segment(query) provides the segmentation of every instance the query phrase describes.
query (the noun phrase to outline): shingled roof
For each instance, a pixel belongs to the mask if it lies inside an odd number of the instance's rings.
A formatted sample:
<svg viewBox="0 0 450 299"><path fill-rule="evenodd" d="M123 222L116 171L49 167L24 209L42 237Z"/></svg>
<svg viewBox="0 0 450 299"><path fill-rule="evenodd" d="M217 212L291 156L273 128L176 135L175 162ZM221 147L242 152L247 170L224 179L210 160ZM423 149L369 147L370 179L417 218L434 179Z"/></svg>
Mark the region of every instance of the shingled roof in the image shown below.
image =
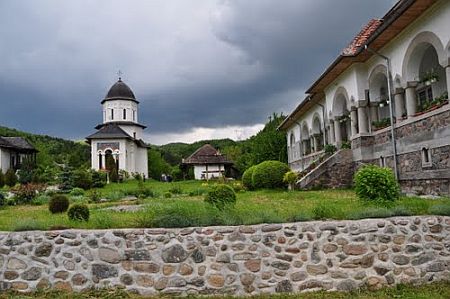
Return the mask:
<svg viewBox="0 0 450 299"><path fill-rule="evenodd" d="M349 45L342 51L342 55L347 56L353 56L357 54L361 47L365 45L369 38L379 27L382 23L383 21L380 19L373 19L368 22L368 23L355 37Z"/></svg>
<svg viewBox="0 0 450 299"><path fill-rule="evenodd" d="M31 152L38 152L34 147L34 146L29 143L25 138L21 137L0 137L0 147L2 148L6 148L13 149L18 151Z"/></svg>
<svg viewBox="0 0 450 299"><path fill-rule="evenodd" d="M205 144L194 152L191 156L183 160L182 164L189 165L194 165L215 164L233 164L233 162L227 159L225 155L223 155L210 144Z"/></svg>
<svg viewBox="0 0 450 299"><path fill-rule="evenodd" d="M120 126L115 123L106 123L95 133L85 138L89 141L93 139L110 139L123 138L135 141L136 144L141 147L149 147L144 141L140 139L136 139L131 136L121 128L120 127Z"/></svg>

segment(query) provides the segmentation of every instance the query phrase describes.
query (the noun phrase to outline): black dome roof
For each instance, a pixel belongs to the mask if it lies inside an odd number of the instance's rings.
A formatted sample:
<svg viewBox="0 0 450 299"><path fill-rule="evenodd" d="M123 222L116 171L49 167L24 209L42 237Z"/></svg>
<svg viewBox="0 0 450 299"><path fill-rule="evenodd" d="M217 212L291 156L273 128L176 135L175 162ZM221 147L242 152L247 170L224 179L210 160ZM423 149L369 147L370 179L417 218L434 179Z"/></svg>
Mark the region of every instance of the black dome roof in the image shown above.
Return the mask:
<svg viewBox="0 0 450 299"><path fill-rule="evenodd" d="M104 101L108 100L123 99L136 101L135 95L134 94L128 85L126 85L119 77L119 80L114 84L112 86L109 90L104 100Z"/></svg>

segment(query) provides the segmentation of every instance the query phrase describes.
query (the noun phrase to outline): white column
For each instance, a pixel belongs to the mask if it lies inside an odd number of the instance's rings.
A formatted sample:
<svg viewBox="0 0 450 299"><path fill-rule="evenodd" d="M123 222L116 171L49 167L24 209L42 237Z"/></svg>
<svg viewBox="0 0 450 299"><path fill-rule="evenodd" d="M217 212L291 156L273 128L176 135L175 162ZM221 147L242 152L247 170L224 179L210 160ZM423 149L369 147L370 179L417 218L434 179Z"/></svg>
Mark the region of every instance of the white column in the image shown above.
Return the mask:
<svg viewBox="0 0 450 299"><path fill-rule="evenodd" d="M359 133L368 133L369 126L368 125L368 119L366 109L366 107L361 105L359 106L358 107L358 117Z"/></svg>
<svg viewBox="0 0 450 299"><path fill-rule="evenodd" d="M417 111L417 99L416 92L417 82L413 81L411 82L407 82L407 85L405 89L406 103L406 108L408 117L413 116L414 116Z"/></svg>
<svg viewBox="0 0 450 299"><path fill-rule="evenodd" d="M356 110L356 107L352 107L351 110L350 116L351 120L351 136L356 136L354 135L358 134L358 112L360 112Z"/></svg>
<svg viewBox="0 0 450 299"><path fill-rule="evenodd" d="M332 120L330 120L330 124L329 137L329 142L330 144L334 144L335 142L335 132L334 121Z"/></svg>
<svg viewBox="0 0 450 299"><path fill-rule="evenodd" d="M404 112L405 114L404 107L404 90L401 88L397 88L395 91L394 97L395 105L395 115L397 120L402 120L403 116Z"/></svg>
<svg viewBox="0 0 450 299"><path fill-rule="evenodd" d="M336 145L339 146L341 144L342 140L340 125L339 119L336 118L334 122L335 140Z"/></svg>

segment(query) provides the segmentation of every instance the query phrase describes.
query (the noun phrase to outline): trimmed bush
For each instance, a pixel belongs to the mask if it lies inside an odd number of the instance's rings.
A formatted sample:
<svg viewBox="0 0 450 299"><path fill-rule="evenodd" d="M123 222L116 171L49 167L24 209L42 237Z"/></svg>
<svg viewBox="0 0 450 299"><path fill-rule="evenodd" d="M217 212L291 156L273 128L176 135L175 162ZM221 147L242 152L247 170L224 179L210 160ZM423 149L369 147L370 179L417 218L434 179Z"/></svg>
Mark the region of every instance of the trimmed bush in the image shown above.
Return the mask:
<svg viewBox="0 0 450 299"><path fill-rule="evenodd" d="M391 169L387 168L383 168L373 165L365 165L357 171L354 177L355 192L360 199L378 203L386 204L394 201L398 199L400 190L399 186Z"/></svg>
<svg viewBox="0 0 450 299"><path fill-rule="evenodd" d="M49 211L53 214L58 213L62 213L66 212L69 206L69 200L66 195L59 194L58 195L54 195L50 200L49 205Z"/></svg>
<svg viewBox="0 0 450 299"><path fill-rule="evenodd" d="M69 208L68 213L67 213L70 220L77 221L88 221L89 219L90 214L88 206L83 204L74 204Z"/></svg>
<svg viewBox="0 0 450 299"><path fill-rule="evenodd" d="M261 188L270 188L268 189L282 188L286 185L283 181L283 178L286 172L291 171L287 164L277 161L266 161L257 165L253 172L252 181L254 188L258 189Z"/></svg>
<svg viewBox="0 0 450 299"><path fill-rule="evenodd" d="M227 185L220 184L212 187L211 188L208 192L205 197L205 202L206 202L212 205L221 210L222 210L226 207L225 206L234 204L236 201L236 194L233 188Z"/></svg>
<svg viewBox="0 0 450 299"><path fill-rule="evenodd" d="M246 189L250 190L254 189L253 182L253 173L256 168L256 165L252 166L245 171L242 176L242 183Z"/></svg>
<svg viewBox="0 0 450 299"><path fill-rule="evenodd" d="M5 176L4 181L7 186L12 187L16 185L17 183L17 177L14 170L11 167L5 174Z"/></svg>

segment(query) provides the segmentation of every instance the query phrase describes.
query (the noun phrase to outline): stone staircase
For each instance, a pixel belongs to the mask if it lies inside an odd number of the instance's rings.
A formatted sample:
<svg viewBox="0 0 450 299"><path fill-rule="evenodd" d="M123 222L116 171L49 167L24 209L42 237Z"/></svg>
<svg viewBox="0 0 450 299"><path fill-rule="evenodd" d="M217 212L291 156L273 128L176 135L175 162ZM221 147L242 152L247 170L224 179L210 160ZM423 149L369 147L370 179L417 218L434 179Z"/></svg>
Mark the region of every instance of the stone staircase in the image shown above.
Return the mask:
<svg viewBox="0 0 450 299"><path fill-rule="evenodd" d="M311 170L296 183L295 188L305 190L317 188L347 188L351 186L353 180L354 166L352 156L352 150L348 149L341 149L326 159L321 163Z"/></svg>

